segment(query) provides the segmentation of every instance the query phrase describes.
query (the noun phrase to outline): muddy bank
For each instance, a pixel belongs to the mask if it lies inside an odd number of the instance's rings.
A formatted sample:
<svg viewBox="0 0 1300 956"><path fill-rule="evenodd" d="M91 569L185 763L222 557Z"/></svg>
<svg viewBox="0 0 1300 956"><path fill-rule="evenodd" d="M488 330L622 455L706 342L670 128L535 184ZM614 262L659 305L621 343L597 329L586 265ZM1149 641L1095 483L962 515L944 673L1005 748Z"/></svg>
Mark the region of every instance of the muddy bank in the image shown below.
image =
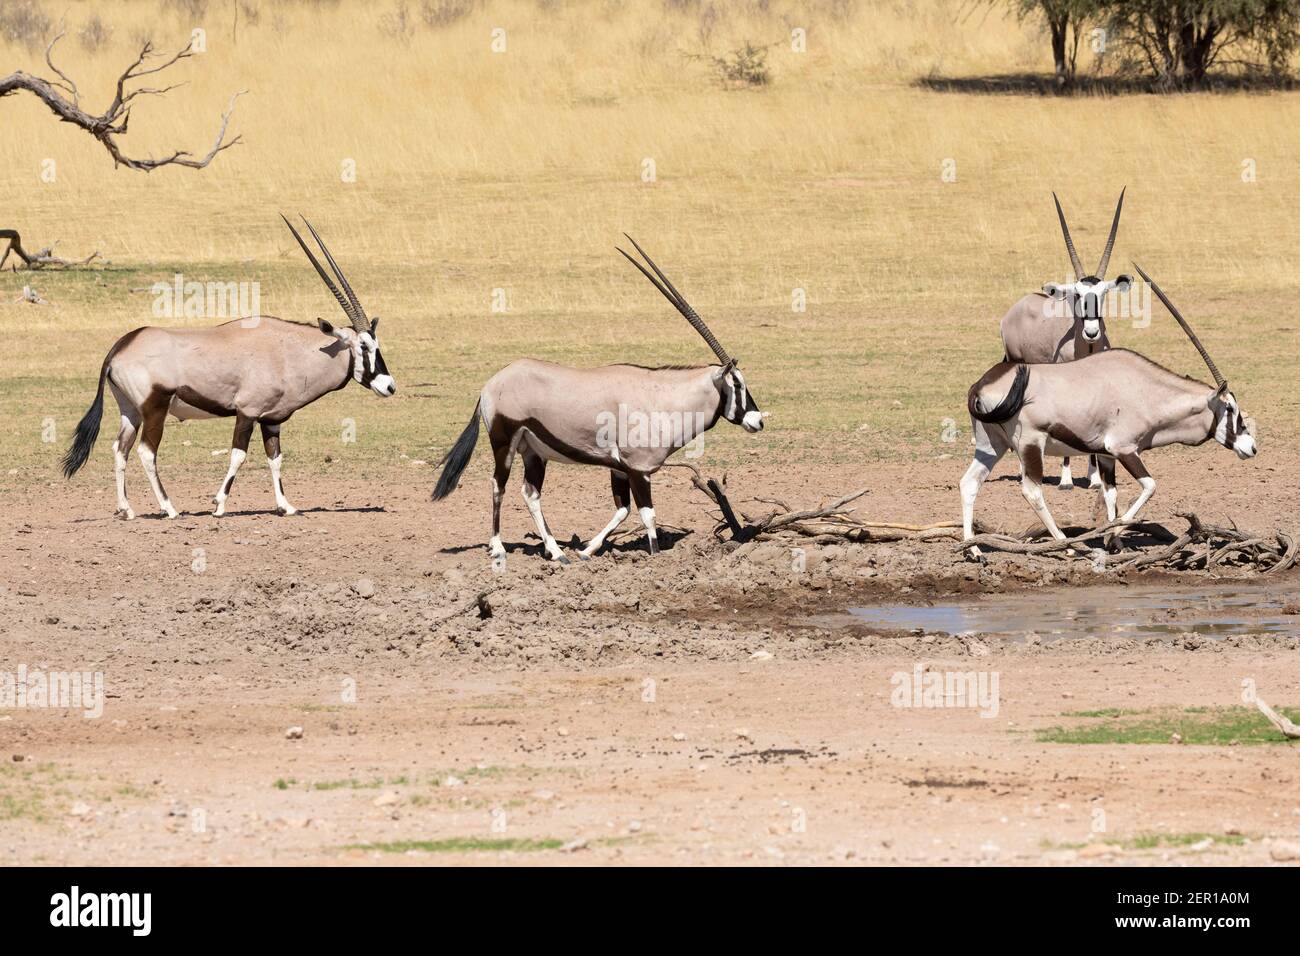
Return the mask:
<svg viewBox="0 0 1300 956"><path fill-rule="evenodd" d="M189 513L176 521L111 519L112 485L70 498L61 484L6 503L11 523L0 541L0 658L9 665L102 672L107 696L101 720L40 708L0 713L6 760L0 762L0 857L21 862L348 863L525 862L919 863L1278 862L1278 846L1300 838L1294 776L1273 746L1078 746L1039 740L1043 728L1077 728L1080 710L1238 707L1244 678L1278 707L1300 701L1295 638L1274 633L1200 634L1201 608L1182 607L1159 635L1038 638L871 625L848 615L850 607L1011 600L1056 607L1115 585L1085 562L1034 567L1005 554L971 565L949 544L724 546L713 538L707 510L686 489L665 481L657 501L670 548L651 560L633 531L596 559L560 567L540 561L521 508L506 511L507 568L494 573L485 551L485 496L462 493L433 510L423 488L391 478L299 487L303 516L278 519L248 492L225 520ZM922 668L1000 674L999 714L891 706L892 676ZM923 524L954 500L947 467L883 472L869 506L882 518ZM606 494L579 469L558 470L547 486L551 527L592 531L607 519ZM809 486L850 487L859 475L820 467L760 474L754 485L799 502ZM1263 526L1279 520L1291 497L1278 491L1224 504ZM1227 574L1129 577L1129 591L1169 583L1242 587ZM208 477L179 477L168 484L178 504L202 500ZM1007 505L1010 528L1024 506L1011 483L992 483L989 501ZM1098 838L1096 809L1106 809L1108 831ZM1057 511L1086 504L1062 494ZM1269 587L1296 587L1293 573Z"/></svg>
<svg viewBox="0 0 1300 956"><path fill-rule="evenodd" d="M1084 588L1115 592L1116 577L1094 573L1087 562L1039 570L1011 557L995 556L986 566L965 562L943 545L923 544L912 554L892 545L756 544L733 548L696 533L679 539L671 549L652 559L634 544L569 566L548 563L521 549L499 570L472 553L450 568L400 575L360 567L343 581L326 574L211 577L195 572L148 593L60 593L57 601L39 581L0 589L0 607L14 640L94 657L155 655L202 665L239 655L300 666L328 660L457 660L512 668L546 663L607 664L639 660L742 660L768 652L799 659L831 654L873 655L920 650L965 654L973 641L1020 641L1037 631L1054 651L1088 639L1100 644L1091 654L1146 644L1194 648L1208 646L1214 633L1194 611L1168 614L1160 633L1133 637L1085 626L1056 641L1042 612ZM1025 594L1014 613L996 619L996 627L942 628L925 615L875 623L849 614L851 608L884 604L921 608L942 601ZM1131 575L1133 590L1185 587L1190 577L1203 594L1232 584L1231 577ZM1293 628L1248 628L1228 636L1235 646L1273 642L1289 647L1300 624ZM1287 593L1300 592L1300 577L1291 575L1275 585Z"/></svg>

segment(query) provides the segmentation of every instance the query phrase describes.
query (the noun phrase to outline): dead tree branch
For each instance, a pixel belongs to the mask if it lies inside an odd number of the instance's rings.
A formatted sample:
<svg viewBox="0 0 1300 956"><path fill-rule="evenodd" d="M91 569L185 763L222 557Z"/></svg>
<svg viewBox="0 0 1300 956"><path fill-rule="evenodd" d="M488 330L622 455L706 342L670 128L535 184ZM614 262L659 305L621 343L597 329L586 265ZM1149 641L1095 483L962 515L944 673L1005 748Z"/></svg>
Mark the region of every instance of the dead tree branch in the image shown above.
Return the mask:
<svg viewBox="0 0 1300 956"><path fill-rule="evenodd" d="M234 94L221 118L220 126L212 147L204 156L195 159L189 151L177 150L162 158L133 158L122 152L116 137L127 134L131 108L137 97L166 94L180 83L159 87L129 86L143 77L162 72L181 60L193 56L192 42L179 52L169 57L155 52L151 42L146 42L135 60L118 78L113 99L103 112L96 115L81 109L80 91L70 77L54 64L52 54L54 46L65 35L61 30L45 50L46 63L57 78L52 80L18 71L0 78L0 98L24 90L38 97L59 119L85 130L101 143L113 159L115 165L145 172L170 165L199 169L205 168L221 152L241 142L241 135L226 139L229 122L237 99L244 91Z"/></svg>
<svg viewBox="0 0 1300 956"><path fill-rule="evenodd" d="M844 496L819 507L795 511L780 500L755 498L758 503L773 504L779 509L759 518L753 518L737 511L726 496L726 480L706 479L697 467L688 463L671 463L665 467L679 467L692 471L692 485L705 494L719 510L721 518L714 529L715 536L721 538L724 531L729 531L733 541L742 542L791 534L828 541L881 542L912 538L928 540L938 537L951 537L960 533L960 526L953 521L918 526L887 522L875 522L854 516L854 509L844 507L870 493L866 488Z"/></svg>
<svg viewBox="0 0 1300 956"><path fill-rule="evenodd" d="M1260 698L1256 696L1255 702L1258 709L1272 725L1288 739L1300 739L1300 728L1285 716L1277 713Z"/></svg>
<svg viewBox="0 0 1300 956"><path fill-rule="evenodd" d="M11 252L29 269L37 269L47 266L63 268L82 266L101 256L97 250L83 259L71 260L53 255L53 245L29 252L23 248L20 234L14 229L0 229L0 240L9 240L0 257L0 269L2 269ZM12 268L17 272L17 263Z"/></svg>
<svg viewBox="0 0 1300 956"><path fill-rule="evenodd" d="M1119 572L1139 569L1190 570L1210 570L1229 563L1268 574L1283 572L1295 565L1300 547L1300 542L1280 530L1272 536L1258 535L1232 527L1228 528L1206 524L1194 513L1179 513L1188 523L1188 529L1163 547L1136 555L1109 568ZM1056 558L1091 557L1092 551L1085 544L1099 538L1107 540L1126 528L1137 527L1141 523L1118 520L1063 540L1029 541L999 534L982 534L958 545L959 549L964 550L976 545L982 548L1030 556L1048 556ZM1081 545L1088 553L1080 555Z"/></svg>
<svg viewBox="0 0 1300 956"><path fill-rule="evenodd" d="M856 515L850 505L869 493L865 488L814 508L795 510L777 498L755 498L749 500L776 508L761 517L752 517L737 509L727 497L725 475L722 481L706 477L691 463L671 463L666 466L690 470L692 485L703 493L718 510L713 534L721 540L726 533L736 543L789 535L811 538L817 543L884 543L898 541L954 541L956 551L965 552L972 547L1056 561L1079 559L1094 560L1100 543L1109 548L1125 530L1140 529L1146 537L1154 537L1158 543L1121 561L1113 559L1097 569L1115 572L1142 569L1185 570L1212 570L1224 565L1272 575L1294 568L1300 558L1300 538L1279 530L1271 536L1207 524L1192 512L1177 515L1188 522L1188 529L1176 537L1160 525L1119 519L1061 540L1034 540L1027 533L1019 537L976 529L977 533L970 541L961 541L962 529L958 521L918 525L873 520Z"/></svg>

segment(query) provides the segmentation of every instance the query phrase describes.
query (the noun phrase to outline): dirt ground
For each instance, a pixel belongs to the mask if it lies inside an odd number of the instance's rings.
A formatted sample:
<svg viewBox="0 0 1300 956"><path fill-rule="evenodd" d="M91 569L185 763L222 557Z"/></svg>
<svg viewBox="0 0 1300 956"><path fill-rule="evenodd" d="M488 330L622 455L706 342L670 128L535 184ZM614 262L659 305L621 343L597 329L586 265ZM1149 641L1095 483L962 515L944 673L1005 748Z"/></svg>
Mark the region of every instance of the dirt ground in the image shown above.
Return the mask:
<svg viewBox="0 0 1300 956"><path fill-rule="evenodd" d="M245 465L223 520L205 513L221 473L164 476L182 518L158 519L134 461L129 483L138 520L117 521L104 471L4 495L0 670L102 672L107 700L98 720L52 706L0 709L0 863L42 863L933 864L1273 863L1300 834L1300 764L1290 747L1039 743L1035 733L1083 710L1236 706L1247 678L1275 705L1300 703L1300 657L1295 636L1039 639L876 631L839 620L850 606L1021 590L1044 602L1115 577L995 555L985 568L963 561L950 542L808 547L799 571L786 544L731 549L714 540L702 498L677 470L658 478L655 501L667 550L649 559L633 521L605 554L564 567L543 563L517 494L505 506L506 568L494 572L486 554L488 493L481 454L451 500L430 504L431 466L339 483L288 470L285 485L301 516L275 516L264 466ZM733 500L759 494L806 506L869 485L861 510L889 521L926 522L956 517L961 459L903 464L732 469ZM1151 463L1161 482L1149 516L1177 528L1180 509L1265 530L1295 524L1293 462L1276 453L1261 465L1199 449L1192 469L1172 453ZM548 477L544 506L558 539L590 535L608 520L607 479L590 469L554 467ZM998 710L893 706L893 678L923 672L975 671L999 677ZM1003 531L1027 528L1033 517L1004 463L981 496L979 517ZM1061 525L1091 525L1092 494L1049 488L1049 504ZM1170 842L1144 849L1140 836L1169 834Z"/></svg>

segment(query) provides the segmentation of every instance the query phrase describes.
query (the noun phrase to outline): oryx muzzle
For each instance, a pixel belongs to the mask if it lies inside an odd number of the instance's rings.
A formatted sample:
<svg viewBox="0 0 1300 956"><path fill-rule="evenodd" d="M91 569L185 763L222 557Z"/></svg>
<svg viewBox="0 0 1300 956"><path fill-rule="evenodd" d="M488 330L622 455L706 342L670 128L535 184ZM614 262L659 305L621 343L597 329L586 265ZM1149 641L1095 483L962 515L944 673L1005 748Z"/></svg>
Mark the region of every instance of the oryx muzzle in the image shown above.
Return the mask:
<svg viewBox="0 0 1300 956"><path fill-rule="evenodd" d="M619 249L688 321L717 357L721 365L649 368L627 364L581 369L530 359L516 360L492 377L484 386L471 419L441 463L444 467L431 497L439 501L454 491L473 453L481 421L487 430L494 458L492 535L488 546L494 562L503 561L506 553L500 534L500 504L516 453L524 458L523 496L550 560L567 561L542 515L541 494L548 461L602 466L610 471L615 513L610 522L578 553L583 559L598 551L608 536L626 519L635 500L652 554L658 550L650 478L677 449L700 439L721 418L755 432L762 428L763 417L734 361L691 305L643 250L631 239L650 269Z"/></svg>
<svg viewBox="0 0 1300 956"><path fill-rule="evenodd" d="M396 386L385 365L376 336L377 320L368 319L353 290L317 232L304 220L344 292L339 289L286 218L286 224L349 320L350 328L340 329L321 319L315 324L289 322L270 316L249 316L214 327L190 329L139 328L122 337L110 349L102 364L96 397L77 428L74 440L62 462L64 474L70 478L87 460L99 431L106 382L120 407L121 423L114 449L118 512L129 519L135 516L125 494L126 457L139 435L139 456L160 508L170 517L178 516L157 475L156 458L168 413L177 419L235 417L229 470L215 496L215 514L221 516L238 470L244 460L254 426L260 426L271 472L277 510L284 515L297 512L285 497L281 480L280 428L296 411L353 379L382 396L393 395Z"/></svg>

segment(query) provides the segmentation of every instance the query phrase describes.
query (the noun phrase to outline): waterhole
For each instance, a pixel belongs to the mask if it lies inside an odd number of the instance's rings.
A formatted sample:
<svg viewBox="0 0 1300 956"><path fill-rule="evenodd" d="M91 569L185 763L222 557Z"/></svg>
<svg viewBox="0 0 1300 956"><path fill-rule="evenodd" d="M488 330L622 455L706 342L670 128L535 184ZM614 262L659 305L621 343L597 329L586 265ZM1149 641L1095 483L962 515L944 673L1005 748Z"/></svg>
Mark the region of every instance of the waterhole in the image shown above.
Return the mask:
<svg viewBox="0 0 1300 956"><path fill-rule="evenodd" d="M1149 637L1194 632L1216 639L1235 634L1263 633L1300 637L1300 587L1251 584L1213 588L1097 587L982 597L921 605L892 604L848 608L853 620L886 629L989 635L1021 639L1031 631L1046 640L1095 636Z"/></svg>

